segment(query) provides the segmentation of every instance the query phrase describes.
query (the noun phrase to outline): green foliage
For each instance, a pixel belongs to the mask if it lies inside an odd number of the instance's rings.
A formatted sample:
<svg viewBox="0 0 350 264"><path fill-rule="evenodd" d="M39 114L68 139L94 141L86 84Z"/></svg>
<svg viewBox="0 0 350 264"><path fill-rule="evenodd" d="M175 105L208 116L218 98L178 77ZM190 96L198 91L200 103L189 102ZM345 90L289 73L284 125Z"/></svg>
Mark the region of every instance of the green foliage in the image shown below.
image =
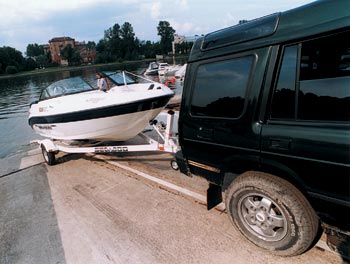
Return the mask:
<svg viewBox="0 0 350 264"><path fill-rule="evenodd" d="M76 50L69 44L68 43L61 51L61 56L68 61L68 65L79 65L81 60L80 53Z"/></svg>
<svg viewBox="0 0 350 264"><path fill-rule="evenodd" d="M96 43L93 41L88 41L86 45L87 50L90 51L97 49L96 48Z"/></svg>
<svg viewBox="0 0 350 264"><path fill-rule="evenodd" d="M5 46L1 48L0 49L0 72L2 73L6 73L6 69L8 66L12 66L16 67L17 71L19 71L24 70L25 66L25 60L23 57L21 52L15 49L10 47Z"/></svg>
<svg viewBox="0 0 350 264"><path fill-rule="evenodd" d="M37 56L36 59L37 67L41 68L45 67L45 68L50 66L50 61L51 55L49 59L47 55L39 55L41 56Z"/></svg>
<svg viewBox="0 0 350 264"><path fill-rule="evenodd" d="M168 54L168 52L172 51L172 42L174 39L174 34L176 31L171 27L169 22L167 21L160 21L157 28L158 32L158 35L161 37L160 44L162 52L162 54Z"/></svg>
<svg viewBox="0 0 350 264"><path fill-rule="evenodd" d="M6 69L6 74L13 74L18 73L18 70L16 66L7 66Z"/></svg>
<svg viewBox="0 0 350 264"><path fill-rule="evenodd" d="M112 28L107 29L104 34L104 38L106 45L107 51L109 54L109 58L116 57L116 58L120 57L121 53L121 32L119 24L115 24Z"/></svg>
<svg viewBox="0 0 350 264"><path fill-rule="evenodd" d="M95 58L95 63L106 63L118 61L129 60L134 60L138 59L142 56L148 58L154 58L156 54L163 53L159 42L153 43L150 41L141 41L136 37L132 26L129 22L125 22L122 26L116 24L112 27L104 31L104 38L99 41L96 47L97 54ZM172 32L169 30L166 32ZM170 45L171 47L171 40ZM173 40L173 34L172 37Z"/></svg>
<svg viewBox="0 0 350 264"><path fill-rule="evenodd" d="M125 22L122 26L116 24L112 27L104 31L104 39L100 40L96 47L97 55L95 59L95 63L105 63L118 61L129 60L134 60L139 58L140 41L136 37L132 26L129 22Z"/></svg>
<svg viewBox="0 0 350 264"><path fill-rule="evenodd" d="M136 58L131 58L136 55L132 53L137 54L137 45L135 37L135 33L134 33L132 25L128 22L126 22L122 25L121 32L121 52L120 56L122 59L131 60Z"/></svg>
<svg viewBox="0 0 350 264"><path fill-rule="evenodd" d="M175 44L175 52L180 54L184 54L189 53L194 43L192 42L184 42L180 44Z"/></svg>
<svg viewBox="0 0 350 264"><path fill-rule="evenodd" d="M36 69L38 66L37 62L33 59L31 58L27 58L25 61L25 70L29 70L28 71Z"/></svg>
<svg viewBox="0 0 350 264"><path fill-rule="evenodd" d="M26 55L30 57L36 57L42 55L44 55L44 49L42 45L39 45L35 43L36 44L28 44L26 50Z"/></svg>

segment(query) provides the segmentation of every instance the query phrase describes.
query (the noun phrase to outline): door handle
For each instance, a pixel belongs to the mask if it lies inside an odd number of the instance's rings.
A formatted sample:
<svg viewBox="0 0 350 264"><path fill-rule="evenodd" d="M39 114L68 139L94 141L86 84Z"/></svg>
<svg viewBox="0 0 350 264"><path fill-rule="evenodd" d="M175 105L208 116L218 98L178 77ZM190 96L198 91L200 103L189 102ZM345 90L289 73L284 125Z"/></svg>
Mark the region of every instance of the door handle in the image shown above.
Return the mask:
<svg viewBox="0 0 350 264"><path fill-rule="evenodd" d="M285 139L271 138L270 141L269 147L273 149L286 150L290 150L291 146L291 140L289 139Z"/></svg>
<svg viewBox="0 0 350 264"><path fill-rule="evenodd" d="M197 137L201 139L213 139L213 129L207 128L199 127Z"/></svg>

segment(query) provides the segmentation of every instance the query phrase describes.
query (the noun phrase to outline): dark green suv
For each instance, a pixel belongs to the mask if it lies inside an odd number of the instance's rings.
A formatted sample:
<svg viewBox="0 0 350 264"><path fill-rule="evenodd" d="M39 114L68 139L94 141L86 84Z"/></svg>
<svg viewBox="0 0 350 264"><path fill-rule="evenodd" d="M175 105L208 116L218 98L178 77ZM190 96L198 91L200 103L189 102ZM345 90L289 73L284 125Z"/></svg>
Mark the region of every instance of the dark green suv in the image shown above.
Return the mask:
<svg viewBox="0 0 350 264"><path fill-rule="evenodd" d="M175 155L181 171L188 175L194 174L206 178L210 184L208 190L208 207L215 206L221 199L224 191L227 211L235 227L251 242L278 255L289 256L301 254L312 246L320 233L321 227L339 239L332 238L339 250L349 251L350 207L350 1L345 0L315 2L286 12L274 14L242 24L210 33L195 42L189 58L185 80L179 120L179 140L182 150Z"/></svg>

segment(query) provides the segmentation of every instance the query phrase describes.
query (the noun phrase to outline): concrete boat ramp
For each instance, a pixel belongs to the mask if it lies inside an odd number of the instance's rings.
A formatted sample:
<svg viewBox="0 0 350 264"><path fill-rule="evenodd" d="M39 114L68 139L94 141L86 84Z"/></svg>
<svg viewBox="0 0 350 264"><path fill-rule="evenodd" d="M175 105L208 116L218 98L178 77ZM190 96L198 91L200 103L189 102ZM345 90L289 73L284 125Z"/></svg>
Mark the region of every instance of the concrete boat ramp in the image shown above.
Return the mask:
<svg viewBox="0 0 350 264"><path fill-rule="evenodd" d="M231 225L222 205L215 210L207 211L205 204L206 181L196 177L188 178L170 168L171 155L166 153L121 153L110 155L75 154L58 156L57 165L49 166L44 163L40 151L36 147L27 153L22 153L0 160L0 263L46 264L53 263L89 264L114 263L274 263L344 263L341 257L322 246L323 241L301 256L290 258L276 257L248 243Z"/></svg>

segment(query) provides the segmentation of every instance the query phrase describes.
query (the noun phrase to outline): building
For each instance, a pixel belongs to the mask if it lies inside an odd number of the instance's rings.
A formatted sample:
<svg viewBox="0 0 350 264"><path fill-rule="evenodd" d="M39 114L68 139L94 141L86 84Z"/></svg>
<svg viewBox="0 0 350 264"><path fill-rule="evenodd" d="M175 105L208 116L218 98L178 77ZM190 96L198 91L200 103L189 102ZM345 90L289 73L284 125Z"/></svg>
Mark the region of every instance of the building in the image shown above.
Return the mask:
<svg viewBox="0 0 350 264"><path fill-rule="evenodd" d="M94 50L90 50L88 49L86 43L85 45L85 41L81 42L75 42L75 46L78 51L79 51L82 63L93 63L94 59L96 55L96 51Z"/></svg>
<svg viewBox="0 0 350 264"><path fill-rule="evenodd" d="M75 46L75 39L68 37L58 37L50 40L49 41L51 56L52 62L57 63L61 65L68 65L68 62L62 58L61 54L61 50L65 48L67 45L71 45L71 46L74 50Z"/></svg>
<svg viewBox="0 0 350 264"><path fill-rule="evenodd" d="M68 61L63 58L62 59L61 51L68 45L72 46L71 47L79 52L81 59L81 63L93 63L96 53L95 51L88 50L86 46L85 42L79 42L75 41L75 39L68 37L58 37L50 39L49 42L49 50L47 46L48 45L44 45L44 47L45 55L50 50L51 56L52 63L53 62L63 66L67 66L68 65Z"/></svg>

